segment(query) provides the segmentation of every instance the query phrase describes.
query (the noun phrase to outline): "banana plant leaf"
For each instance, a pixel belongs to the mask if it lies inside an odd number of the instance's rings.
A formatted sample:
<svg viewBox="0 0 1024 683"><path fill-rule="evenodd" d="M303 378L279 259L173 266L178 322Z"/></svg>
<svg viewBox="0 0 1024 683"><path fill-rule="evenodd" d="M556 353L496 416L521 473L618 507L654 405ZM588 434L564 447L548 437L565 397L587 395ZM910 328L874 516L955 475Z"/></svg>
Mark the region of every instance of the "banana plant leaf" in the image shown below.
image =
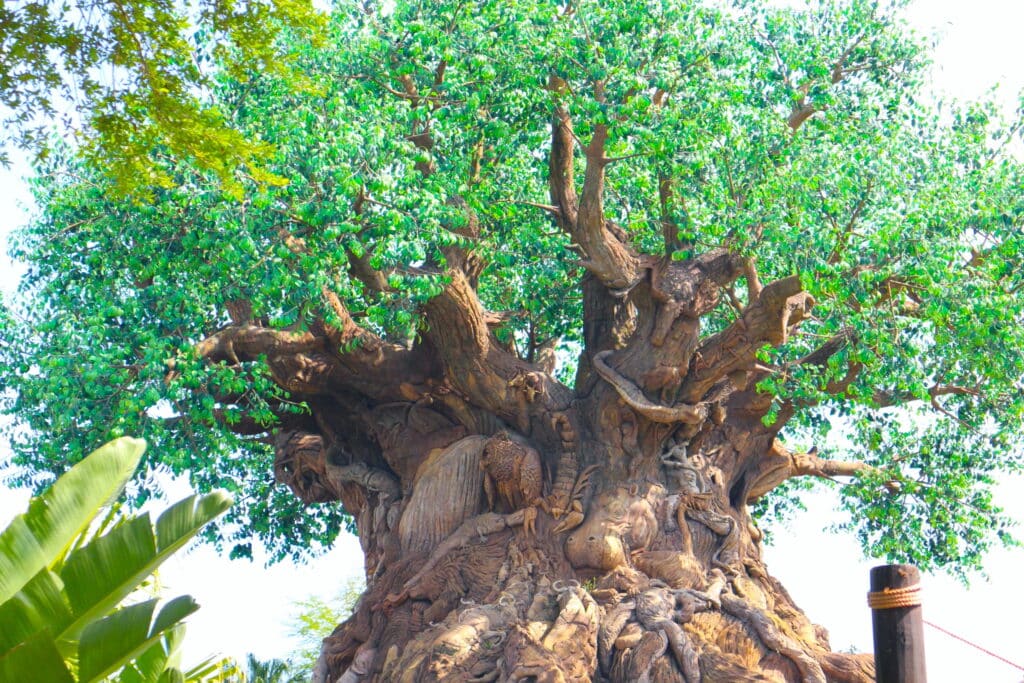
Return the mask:
<svg viewBox="0 0 1024 683"><path fill-rule="evenodd" d="M57 636L58 641L73 641L87 624L116 606L162 563L182 547L205 525L227 510L232 502L230 497L220 491L203 496L190 496L168 508L157 520L155 533L147 513L114 528L107 534L70 554L60 574L75 617Z"/></svg>
<svg viewBox="0 0 1024 683"><path fill-rule="evenodd" d="M151 600L121 608L109 616L92 623L83 631L79 647L79 683L98 683L116 672L160 640L167 631L179 625L183 619L194 612L199 607L190 596L182 596L172 600L156 613L157 600Z"/></svg>
<svg viewBox="0 0 1024 683"><path fill-rule="evenodd" d="M32 500L27 512L17 517L0 535L0 603L6 602L41 570L51 565L90 523L99 510L115 499L136 468L145 449L144 440L124 437L102 446L73 467L56 481L53 486Z"/></svg>
<svg viewBox="0 0 1024 683"><path fill-rule="evenodd" d="M180 670L180 645L184 632L183 619L198 608L190 596L173 599L157 611L157 599L119 607L159 565L188 542L204 525L231 507L231 498L222 493L186 497L163 512L153 524L148 513L126 518L114 510L98 525L91 523L116 497L137 466L146 445L142 440L123 438L99 448L61 477L52 487L31 502L28 512L15 519L0 537L0 682L51 681L58 683L82 683L104 680L115 674L122 683L171 683L217 679L191 678Z"/></svg>
<svg viewBox="0 0 1024 683"><path fill-rule="evenodd" d="M9 600L0 605L0 656L25 638L43 629L51 633L58 649L66 658L73 655L79 635L87 625L111 611L163 562L186 543L207 523L226 510L231 504L230 497L218 492L204 496L191 496L173 505L158 518L155 531L147 513L113 527L106 535L99 537L71 552L64 563L59 575L45 568Z"/></svg>
<svg viewBox="0 0 1024 683"><path fill-rule="evenodd" d="M56 648L51 637L44 633L40 633L23 641L15 648L0 658L0 683L17 683L27 681L44 681L48 683L76 683L59 652Z"/></svg>

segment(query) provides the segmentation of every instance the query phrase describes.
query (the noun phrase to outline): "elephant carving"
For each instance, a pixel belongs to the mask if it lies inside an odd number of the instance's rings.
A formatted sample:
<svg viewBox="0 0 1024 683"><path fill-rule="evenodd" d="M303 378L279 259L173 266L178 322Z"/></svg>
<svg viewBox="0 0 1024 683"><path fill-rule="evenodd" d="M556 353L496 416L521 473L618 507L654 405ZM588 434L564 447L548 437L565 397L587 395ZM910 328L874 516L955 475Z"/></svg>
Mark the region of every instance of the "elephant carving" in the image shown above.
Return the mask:
<svg viewBox="0 0 1024 683"><path fill-rule="evenodd" d="M651 544L658 532L656 505L649 491L642 494L637 486L625 487L621 486L601 493L592 502L582 524L569 535L565 544L566 556L575 568L610 571L627 564L630 553L647 548Z"/></svg>

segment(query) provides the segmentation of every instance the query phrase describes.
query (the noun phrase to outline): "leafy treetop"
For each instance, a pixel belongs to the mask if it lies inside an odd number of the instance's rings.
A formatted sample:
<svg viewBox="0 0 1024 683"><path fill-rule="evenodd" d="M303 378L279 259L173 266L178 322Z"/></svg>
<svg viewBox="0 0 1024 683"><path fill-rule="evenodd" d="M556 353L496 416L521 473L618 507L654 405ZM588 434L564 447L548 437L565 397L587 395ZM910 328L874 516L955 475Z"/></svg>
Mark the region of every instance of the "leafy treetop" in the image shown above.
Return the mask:
<svg viewBox="0 0 1024 683"><path fill-rule="evenodd" d="M990 492L999 474L1020 469L1024 330L1022 316L1022 165L1007 151L1020 123L1003 121L991 104L936 104L924 88L928 54L899 18L899 4L853 0L779 9L754 1L454 2L337 3L319 42L282 32L278 44L295 70L240 77L234 61L220 62L212 103L243 140L273 149L263 167L286 182L261 184L242 177L243 200L232 199L196 165L154 156L161 178L144 204L116 198L97 158L59 150L43 163L33 186L42 212L14 241L13 254L30 268L7 319L2 361L10 412L17 416L16 462L33 470L60 471L97 441L126 432L147 437L160 466L187 473L200 489L227 488L237 499L232 518L212 534L242 554L256 537L285 557L331 541L345 519L334 507L304 509L272 481L272 429L279 423L304 419L304 388L281 386L266 355L209 343L220 329L247 325L282 347L326 327L352 331L338 342L342 358L361 347L392 355L417 346L432 327L427 304L448 283L446 263L469 256L479 260L477 292L494 333L527 361L556 346L563 361L556 374L568 386L584 342L581 273L624 291L632 285L628 266L647 254L683 260L723 247L747 263L747 291L731 287L701 324L708 335L731 324L758 284L796 275L815 303L813 317L780 344L760 351L761 389L774 397L768 416L794 441L816 442L831 456L862 465L841 496L867 552L931 566L976 567L994 538L1010 539ZM559 229L564 205L550 181L559 144L566 177L584 179L579 205L629 237L625 270L604 270L602 243ZM890 482L891 495L878 495L880 481Z"/></svg>
<svg viewBox="0 0 1024 683"><path fill-rule="evenodd" d="M172 176L152 159L154 153L188 158L218 178L224 189L236 195L242 192L238 173L266 182L279 181L261 165L270 148L257 137L243 135L230 125L230 113L206 96L213 78L223 72L242 85L254 71L290 77L298 88L303 84L274 46L285 30L315 40L325 18L304 0L205 0L188 6L167 0L74 0L55 4L46 0L28 0L0 6L0 102L5 130L3 142L20 144L45 157L52 145L46 127L56 119L77 135L84 156L104 171L117 194L150 194L153 187L174 187ZM0 162L7 162L6 154L0 152Z"/></svg>

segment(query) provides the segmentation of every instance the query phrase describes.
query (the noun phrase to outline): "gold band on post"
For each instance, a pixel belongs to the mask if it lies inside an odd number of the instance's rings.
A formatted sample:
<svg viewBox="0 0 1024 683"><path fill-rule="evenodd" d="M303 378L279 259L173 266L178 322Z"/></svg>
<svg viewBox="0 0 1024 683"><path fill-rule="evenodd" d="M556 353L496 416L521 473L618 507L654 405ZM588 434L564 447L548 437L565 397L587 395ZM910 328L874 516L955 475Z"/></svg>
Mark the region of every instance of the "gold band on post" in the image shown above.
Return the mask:
<svg viewBox="0 0 1024 683"><path fill-rule="evenodd" d="M867 593L868 605L871 609L889 609L913 607L921 605L920 584L903 588L886 588L878 592L871 592Z"/></svg>

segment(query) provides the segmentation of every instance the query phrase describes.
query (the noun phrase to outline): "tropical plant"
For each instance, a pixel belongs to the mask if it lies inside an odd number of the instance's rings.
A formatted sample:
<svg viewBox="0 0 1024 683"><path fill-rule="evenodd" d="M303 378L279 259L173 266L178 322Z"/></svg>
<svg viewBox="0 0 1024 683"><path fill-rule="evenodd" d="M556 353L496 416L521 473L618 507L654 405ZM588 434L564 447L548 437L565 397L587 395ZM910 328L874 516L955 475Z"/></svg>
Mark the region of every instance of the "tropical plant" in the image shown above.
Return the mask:
<svg viewBox="0 0 1024 683"><path fill-rule="evenodd" d="M309 677L296 672L288 661L278 659L260 660L250 653L246 660L246 671L243 679L245 683L304 683L309 680Z"/></svg>
<svg viewBox="0 0 1024 683"><path fill-rule="evenodd" d="M73 467L30 503L27 512L15 518L0 535L0 682L13 683L32 681L79 683L115 679L124 683L151 683L181 680L180 647L184 631L183 619L199 607L189 595L161 603L158 599L132 599L140 584L207 523L228 509L232 501L221 492L185 498L164 511L153 525L147 512L134 517L107 516L97 528L90 527L106 506L114 502L137 467L146 447L143 440L123 437L102 446ZM189 672L188 680L215 680L209 661Z"/></svg>
<svg viewBox="0 0 1024 683"><path fill-rule="evenodd" d="M453 0L365 2L336 2L325 42L283 36L280 46L318 92L299 91L273 71L242 80L223 69L214 97L239 130L275 149L267 168L288 185L250 183L242 202L225 196L216 180L154 152L171 183L140 204L115 197L101 167L68 151L50 157L35 184L40 216L15 238L14 254L29 263L21 295L7 319L0 368L16 423L15 460L30 472L60 470L109 430L146 435L160 462L205 490L226 487L240 501L208 537L245 556L260 541L277 557L302 556L330 543L347 522L359 530L368 580L365 600L325 642L326 677L376 681L528 679L869 681L871 659L834 652L769 572L761 556L763 514L797 497L804 481L844 482L835 495L867 553L956 572L978 569L987 548L1011 541L1010 524L993 500L992 485L1021 468L1024 360L1024 165L1012 154L1024 125L986 103L937 102L926 88L928 49L901 21L899 1L852 0L770 3L753 0Z"/></svg>
<svg viewBox="0 0 1024 683"><path fill-rule="evenodd" d="M336 626L352 614L361 595L365 589L365 582L361 579L350 579L333 599L327 600L319 596L311 595L294 603L294 612L288 622L288 634L300 644L289 656L289 660L297 667L305 671L312 672L320 656L323 639L330 635Z"/></svg>

